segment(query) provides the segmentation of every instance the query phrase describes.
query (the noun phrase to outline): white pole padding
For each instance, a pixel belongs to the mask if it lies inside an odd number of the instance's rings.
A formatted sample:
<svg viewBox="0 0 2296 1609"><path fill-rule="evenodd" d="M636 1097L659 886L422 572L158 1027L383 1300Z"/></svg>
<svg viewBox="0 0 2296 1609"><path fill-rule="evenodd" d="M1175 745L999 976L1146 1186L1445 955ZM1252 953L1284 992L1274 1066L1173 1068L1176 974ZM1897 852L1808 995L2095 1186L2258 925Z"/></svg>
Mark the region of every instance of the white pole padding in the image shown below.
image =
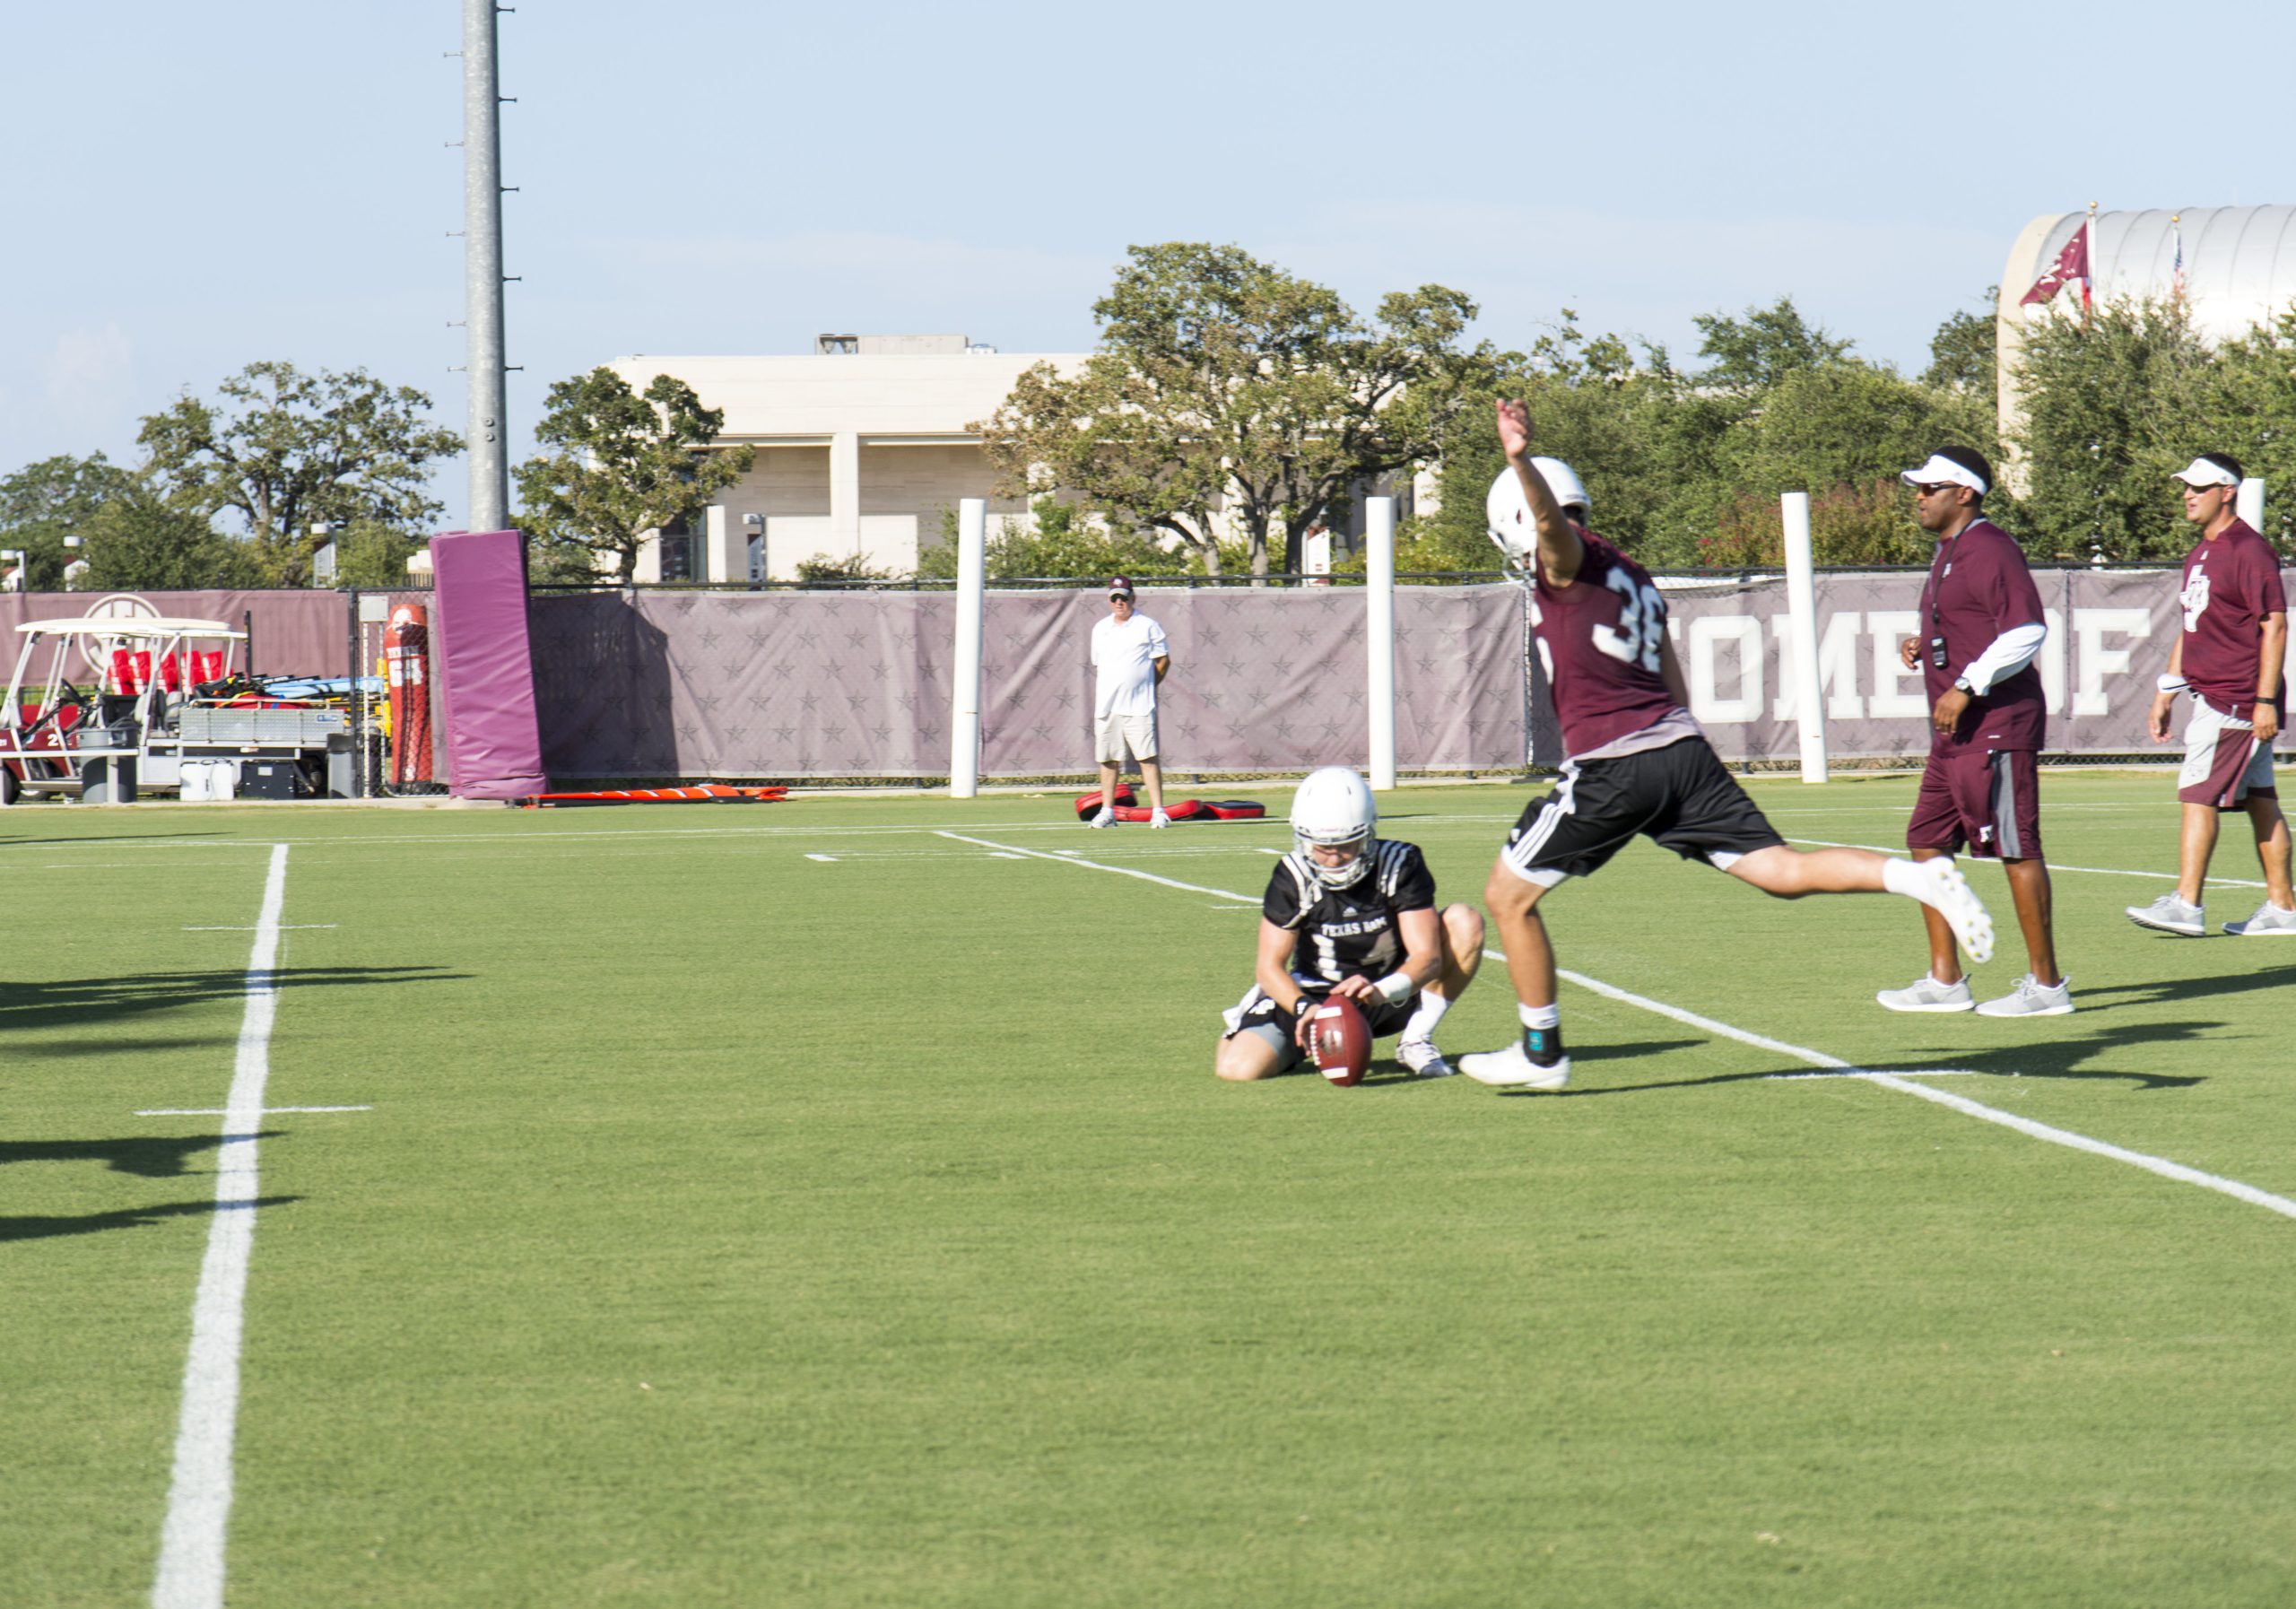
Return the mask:
<svg viewBox="0 0 2296 1609"><path fill-rule="evenodd" d="M983 499L970 498L959 500L958 561L952 696L951 797L969 799L978 796L980 746L983 626L985 605L985 535L987 503Z"/></svg>
<svg viewBox="0 0 2296 1609"><path fill-rule="evenodd" d="M1388 496L1367 499L1367 705L1369 719L1370 781L1375 791L1391 790L1396 787L1394 631L1396 542L1395 500Z"/></svg>
<svg viewBox="0 0 2296 1609"><path fill-rule="evenodd" d="M2261 535L2264 524L2266 483L2261 478L2248 477L2241 482L2236 495L2236 513L2239 518Z"/></svg>
<svg viewBox="0 0 2296 1609"><path fill-rule="evenodd" d="M1792 491L1781 495L1790 636L1794 656L1794 682L1798 723L1802 779L1806 784L1822 784L1829 780L1814 590L1814 573L1809 494Z"/></svg>

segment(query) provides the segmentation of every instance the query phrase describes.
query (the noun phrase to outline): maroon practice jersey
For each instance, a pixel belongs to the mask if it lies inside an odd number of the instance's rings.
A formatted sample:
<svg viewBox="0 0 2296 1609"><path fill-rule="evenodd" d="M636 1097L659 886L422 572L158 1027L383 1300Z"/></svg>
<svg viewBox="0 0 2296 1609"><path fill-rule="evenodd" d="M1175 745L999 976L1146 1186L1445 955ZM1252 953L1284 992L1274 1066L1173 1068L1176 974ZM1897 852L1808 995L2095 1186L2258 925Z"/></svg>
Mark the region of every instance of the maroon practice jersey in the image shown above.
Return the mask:
<svg viewBox="0 0 2296 1609"><path fill-rule="evenodd" d="M2277 556L2268 544L2245 522L2237 519L2215 538L2200 541L2185 561L2179 600L2182 607L2181 673L2199 696L2239 719L2247 719L2257 689L2263 618L2286 609Z"/></svg>
<svg viewBox="0 0 2296 1609"><path fill-rule="evenodd" d="M1575 759L1646 729L1679 707L1660 676L1661 654L1666 639L1666 604L1647 571L1602 538L1580 527L1584 556L1573 584L1559 589L1549 583L1541 564L1533 590L1532 621L1568 755Z"/></svg>
<svg viewBox="0 0 2296 1609"><path fill-rule="evenodd" d="M2002 632L2045 619L2040 598L2023 554L2013 539L1988 521L1979 518L1953 537L1941 541L1920 598L1918 641L1927 697L1933 707ZM2030 663L1971 700L1952 736L1936 735L1932 747L1970 745L1992 752L2039 750L2045 738L2045 706L2042 682L2034 664ZM1934 640L1942 635L1944 645L1942 665L1934 649Z"/></svg>

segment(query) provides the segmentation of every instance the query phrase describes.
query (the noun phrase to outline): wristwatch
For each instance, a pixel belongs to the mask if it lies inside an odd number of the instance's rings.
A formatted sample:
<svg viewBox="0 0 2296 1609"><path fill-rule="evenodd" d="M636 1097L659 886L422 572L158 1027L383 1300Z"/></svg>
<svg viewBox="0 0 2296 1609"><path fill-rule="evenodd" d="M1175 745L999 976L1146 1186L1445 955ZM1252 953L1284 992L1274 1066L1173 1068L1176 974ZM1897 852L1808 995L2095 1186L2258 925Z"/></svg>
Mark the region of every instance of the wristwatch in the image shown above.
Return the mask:
<svg viewBox="0 0 2296 1609"><path fill-rule="evenodd" d="M1966 674L1956 678L1952 685L1954 690L1974 696L1974 690Z"/></svg>

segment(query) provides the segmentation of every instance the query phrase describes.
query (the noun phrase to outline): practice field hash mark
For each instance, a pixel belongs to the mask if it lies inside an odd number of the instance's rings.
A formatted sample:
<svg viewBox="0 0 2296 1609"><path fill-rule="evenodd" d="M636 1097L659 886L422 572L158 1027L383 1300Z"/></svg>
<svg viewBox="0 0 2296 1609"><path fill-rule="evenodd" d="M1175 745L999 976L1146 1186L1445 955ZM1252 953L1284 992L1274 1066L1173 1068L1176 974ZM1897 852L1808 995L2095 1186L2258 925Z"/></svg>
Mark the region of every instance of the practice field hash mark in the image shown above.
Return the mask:
<svg viewBox="0 0 2296 1609"><path fill-rule="evenodd" d="M232 1465L244 1306L258 1196L258 1144L269 1067L268 1045L276 1017L278 952L289 846L274 844L246 977L246 1006L216 1159L215 1211L195 1301L170 1492L152 1600L154 1609L221 1609L223 1600L225 1545L233 1485Z"/></svg>
<svg viewBox="0 0 2296 1609"><path fill-rule="evenodd" d="M1713 1035L1796 1059L1831 1074L1854 1077L1922 1099L2037 1139L2120 1161L2161 1177L2220 1193L2296 1220L2296 1202L2246 1184L2020 1117L1949 1092L1912 1082L1909 1076L1874 1071L1824 1053L1743 1030L1690 1011L1646 997L1570 970L1557 968L1557 977L1613 1001L1652 1013ZM1074 850L1057 855L1020 849L1022 856L1132 877L1188 892L1217 895L1241 901L1244 896L1159 877L1144 872L1076 858ZM1010 848L944 831L937 835L987 848ZM1504 962L1503 953L1486 948L1485 957Z"/></svg>

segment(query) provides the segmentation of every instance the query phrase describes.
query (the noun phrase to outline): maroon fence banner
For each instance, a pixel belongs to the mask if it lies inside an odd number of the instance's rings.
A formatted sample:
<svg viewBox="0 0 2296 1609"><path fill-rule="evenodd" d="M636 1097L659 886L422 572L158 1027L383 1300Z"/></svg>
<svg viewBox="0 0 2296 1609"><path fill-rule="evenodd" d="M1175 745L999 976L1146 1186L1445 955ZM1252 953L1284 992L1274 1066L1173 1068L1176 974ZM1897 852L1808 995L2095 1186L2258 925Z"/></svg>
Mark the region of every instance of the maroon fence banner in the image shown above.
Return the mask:
<svg viewBox="0 0 2296 1609"><path fill-rule="evenodd" d="M247 630L250 620L254 669L263 674L337 678L351 674L346 595L334 590L96 592L0 594L0 648L11 666L22 640L15 628L30 621L79 618L98 613L213 620L234 631ZM235 654L235 667L243 672L249 668L247 651ZM99 673L91 667L88 681L99 680Z"/></svg>

